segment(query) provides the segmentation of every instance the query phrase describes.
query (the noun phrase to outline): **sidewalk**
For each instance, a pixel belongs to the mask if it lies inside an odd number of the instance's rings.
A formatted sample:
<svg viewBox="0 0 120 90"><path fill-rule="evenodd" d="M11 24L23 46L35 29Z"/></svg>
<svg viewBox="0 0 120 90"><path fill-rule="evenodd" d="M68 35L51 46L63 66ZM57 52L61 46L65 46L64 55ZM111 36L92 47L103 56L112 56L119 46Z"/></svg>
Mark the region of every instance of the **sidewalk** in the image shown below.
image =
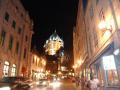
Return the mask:
<svg viewBox="0 0 120 90"><path fill-rule="evenodd" d="M75 90L92 90L90 88L86 88L86 87L83 88L79 86L78 88L77 86Z"/></svg>
<svg viewBox="0 0 120 90"><path fill-rule="evenodd" d="M99 88L99 90L120 90L120 88L113 87L101 88L103 87ZM92 90L89 88L81 88L80 86L75 89L76 90Z"/></svg>

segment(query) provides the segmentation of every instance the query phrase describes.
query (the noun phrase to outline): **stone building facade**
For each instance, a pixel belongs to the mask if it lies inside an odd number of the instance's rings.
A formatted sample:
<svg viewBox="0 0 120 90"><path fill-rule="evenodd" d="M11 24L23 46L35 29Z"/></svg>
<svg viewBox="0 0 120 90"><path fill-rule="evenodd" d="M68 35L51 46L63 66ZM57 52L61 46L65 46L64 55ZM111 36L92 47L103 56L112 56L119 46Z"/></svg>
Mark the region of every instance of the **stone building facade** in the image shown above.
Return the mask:
<svg viewBox="0 0 120 90"><path fill-rule="evenodd" d="M76 25L73 31L73 50L74 60L74 64L73 68L74 68L76 74L79 75L77 74L81 74L83 73L79 72L82 68L82 64L85 63L86 59L88 58L88 54L87 41L87 36L85 26L84 14L83 7L82 2L83 4L82 0L79 0L78 8L79 6L77 16Z"/></svg>
<svg viewBox="0 0 120 90"><path fill-rule="evenodd" d="M33 28L32 22L28 14L22 5L20 1L21 0L0 0L0 78L4 76L12 76L23 75L27 75L28 73L27 69L28 69L27 65L29 64L29 58L31 46L31 40L33 31L32 30L32 26Z"/></svg>
<svg viewBox="0 0 120 90"><path fill-rule="evenodd" d="M29 64L30 62L29 66L29 70L30 74L29 73L30 76L29 77L34 80L38 80L44 78L46 75L46 60L45 56L41 55L37 52L33 50L32 49L30 56L30 60Z"/></svg>
<svg viewBox="0 0 120 90"><path fill-rule="evenodd" d="M84 9L85 23L87 36L88 56L89 56L87 62L88 63L84 63L81 65L86 67L82 68L82 72L84 76L87 79L89 79L93 77L93 75L96 75L99 79L101 83L101 88L107 90L120 90L120 59L119 61L120 55L119 51L120 47L120 42L119 38L120 22L120 0L87 0L86 8ZM79 7L80 9L80 6Z"/></svg>

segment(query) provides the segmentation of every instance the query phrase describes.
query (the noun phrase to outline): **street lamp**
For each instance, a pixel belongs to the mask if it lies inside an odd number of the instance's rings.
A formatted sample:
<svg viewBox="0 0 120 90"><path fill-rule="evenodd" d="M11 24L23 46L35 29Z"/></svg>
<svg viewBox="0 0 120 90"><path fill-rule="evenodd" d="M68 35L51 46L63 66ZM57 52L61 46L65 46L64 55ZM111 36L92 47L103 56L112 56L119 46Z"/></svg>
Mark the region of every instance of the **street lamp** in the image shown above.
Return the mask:
<svg viewBox="0 0 120 90"><path fill-rule="evenodd" d="M100 30L104 30L107 31L107 30L111 32L112 34L112 27L111 22L108 22L104 20L100 22L98 26Z"/></svg>

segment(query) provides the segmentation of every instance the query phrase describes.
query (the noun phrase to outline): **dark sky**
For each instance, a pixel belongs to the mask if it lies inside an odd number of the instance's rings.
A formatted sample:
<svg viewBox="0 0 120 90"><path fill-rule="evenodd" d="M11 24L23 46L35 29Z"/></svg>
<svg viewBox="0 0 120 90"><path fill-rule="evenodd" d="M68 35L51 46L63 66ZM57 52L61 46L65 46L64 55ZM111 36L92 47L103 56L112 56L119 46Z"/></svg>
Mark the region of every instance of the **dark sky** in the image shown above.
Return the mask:
<svg viewBox="0 0 120 90"><path fill-rule="evenodd" d="M68 52L72 50L72 43L73 41L72 36L73 26L75 25L76 19L77 10L78 4L78 0L21 0L25 8L29 13L32 20L33 18L34 26L34 34L32 40L32 48L35 45L37 49L37 50L41 52L43 50L43 46L45 42L49 37L55 30L56 29L57 34L63 39L64 43L64 49L67 53Z"/></svg>

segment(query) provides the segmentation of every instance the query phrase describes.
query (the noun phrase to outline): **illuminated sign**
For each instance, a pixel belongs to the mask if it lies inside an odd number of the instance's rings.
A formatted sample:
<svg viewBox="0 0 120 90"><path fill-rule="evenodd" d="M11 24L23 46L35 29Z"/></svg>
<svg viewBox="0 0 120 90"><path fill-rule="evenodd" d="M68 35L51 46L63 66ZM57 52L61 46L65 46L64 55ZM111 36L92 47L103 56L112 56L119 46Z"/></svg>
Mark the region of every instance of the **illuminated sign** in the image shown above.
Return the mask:
<svg viewBox="0 0 120 90"><path fill-rule="evenodd" d="M104 70L115 70L116 68L115 64L114 57L113 55L108 55L110 56L104 56L103 59L103 64Z"/></svg>

